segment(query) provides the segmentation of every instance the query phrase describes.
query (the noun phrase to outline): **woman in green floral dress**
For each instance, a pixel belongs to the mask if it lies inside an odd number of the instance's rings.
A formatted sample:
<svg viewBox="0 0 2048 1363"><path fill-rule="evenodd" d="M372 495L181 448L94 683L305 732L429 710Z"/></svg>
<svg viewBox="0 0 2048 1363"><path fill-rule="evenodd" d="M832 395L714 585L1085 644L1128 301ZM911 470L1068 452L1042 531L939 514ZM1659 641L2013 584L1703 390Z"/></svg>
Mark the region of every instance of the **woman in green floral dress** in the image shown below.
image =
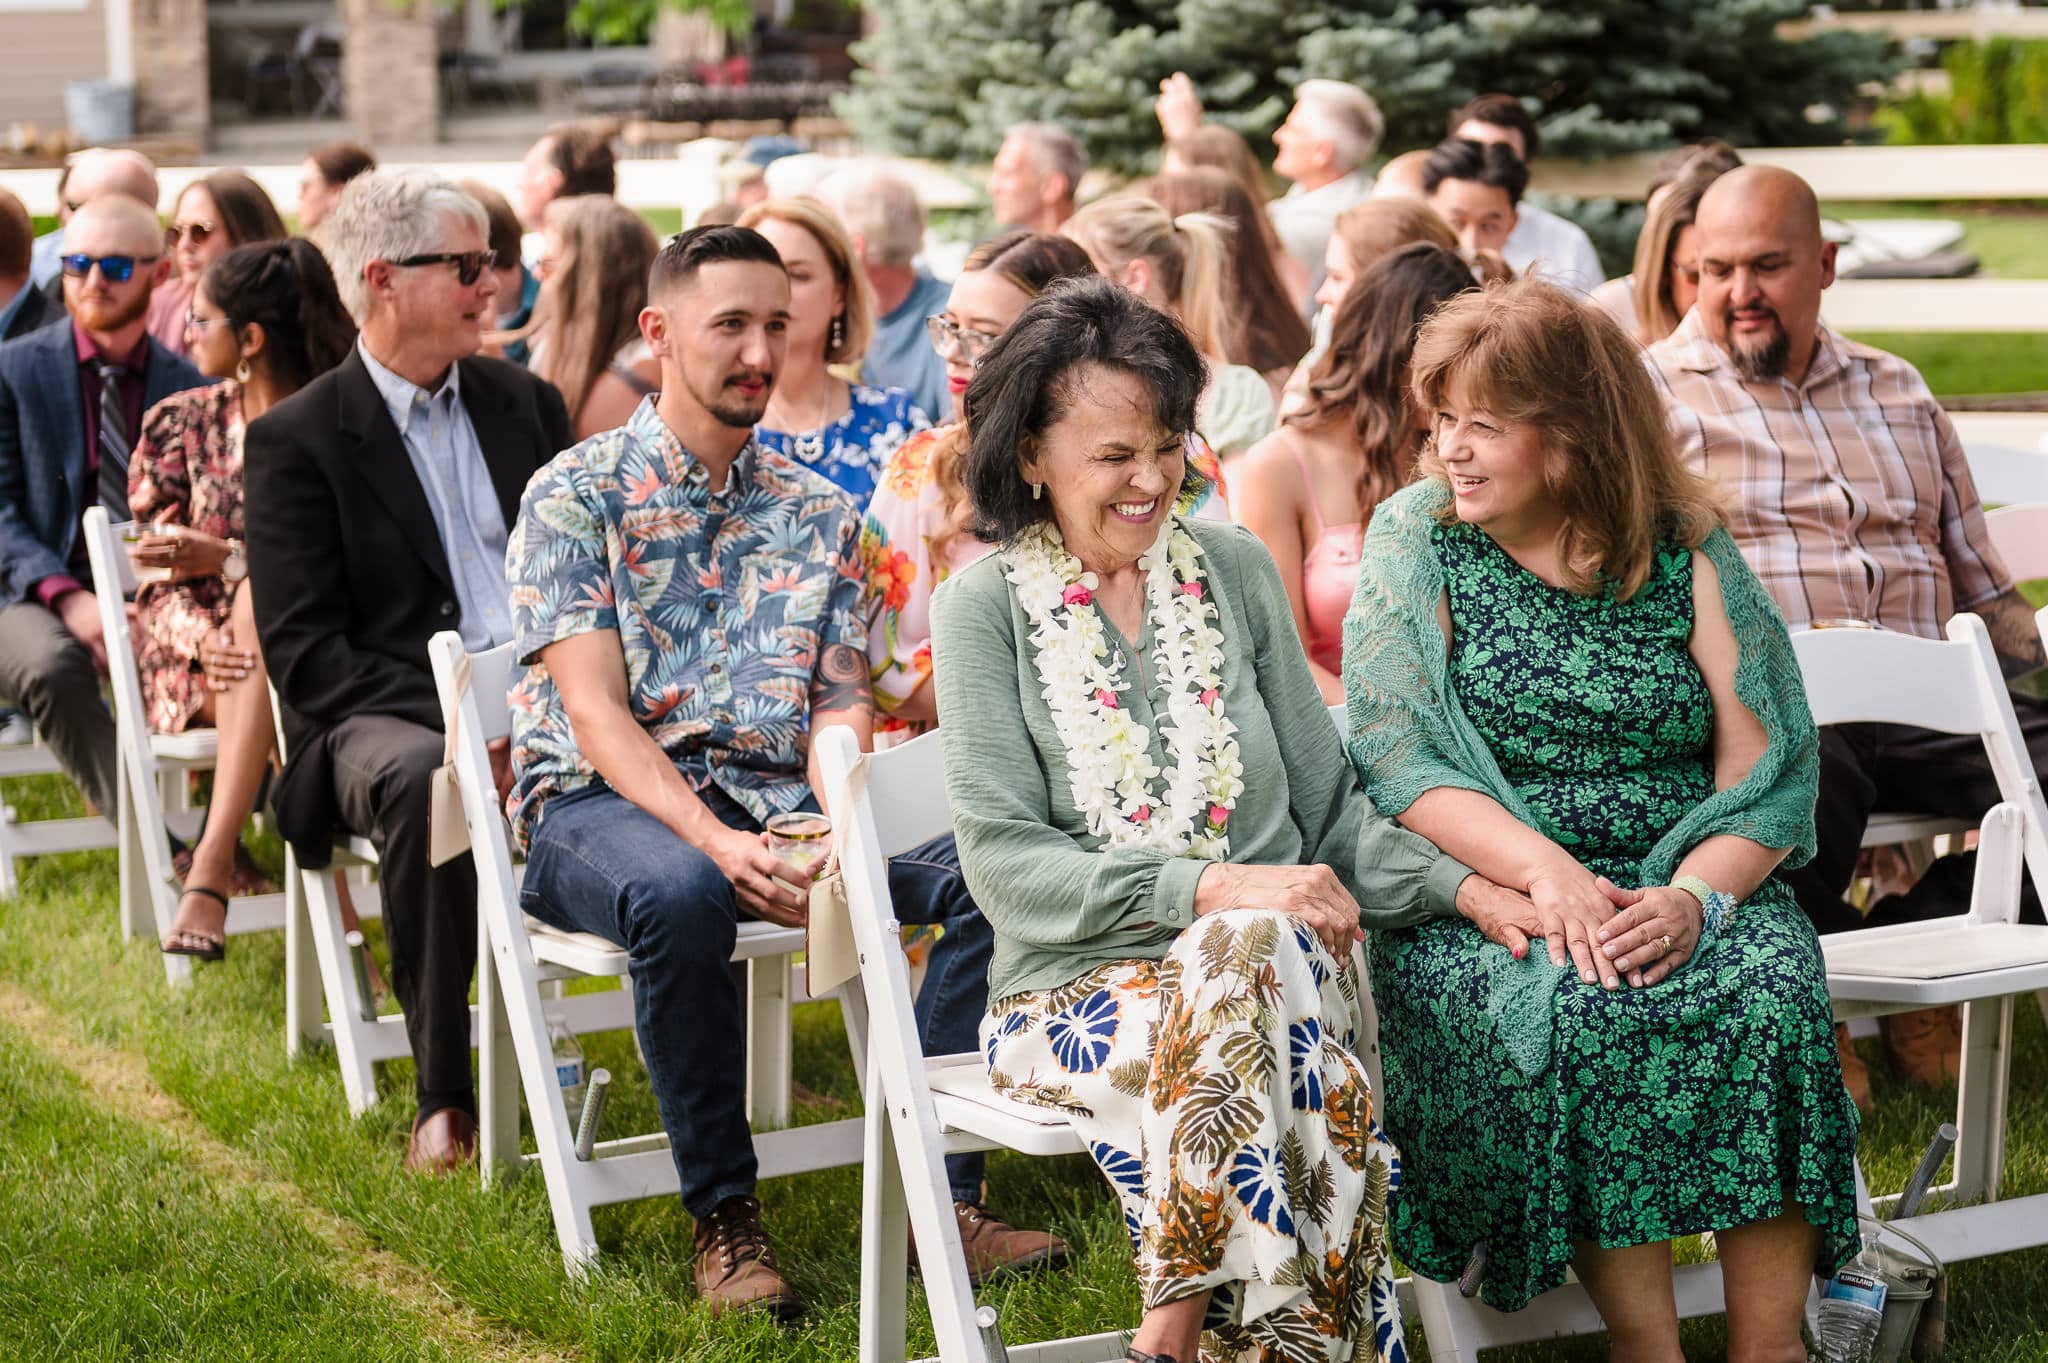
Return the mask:
<svg viewBox="0 0 2048 1363"><path fill-rule="evenodd" d="M1817 939L1774 869L1812 853L1817 741L1784 625L1724 532L1708 485L1681 467L1636 348L1610 320L1533 280L1453 300L1425 326L1412 363L1418 399L1435 417L1422 480L1376 511L1347 628L1346 675L1353 759L1379 808L1526 900L1488 919L1440 919L1373 935L1371 967L1385 1057L1386 1127L1407 1167L1390 1215L1396 1253L1427 1277L1455 1278L1484 1245L1483 1300L1515 1310L1577 1270L1609 1327L1616 1359L1678 1359L1669 1240L1715 1230L1726 1282L1732 1358L1803 1359L1798 1326L1809 1277L1853 1255L1856 1113L1841 1084Z"/></svg>

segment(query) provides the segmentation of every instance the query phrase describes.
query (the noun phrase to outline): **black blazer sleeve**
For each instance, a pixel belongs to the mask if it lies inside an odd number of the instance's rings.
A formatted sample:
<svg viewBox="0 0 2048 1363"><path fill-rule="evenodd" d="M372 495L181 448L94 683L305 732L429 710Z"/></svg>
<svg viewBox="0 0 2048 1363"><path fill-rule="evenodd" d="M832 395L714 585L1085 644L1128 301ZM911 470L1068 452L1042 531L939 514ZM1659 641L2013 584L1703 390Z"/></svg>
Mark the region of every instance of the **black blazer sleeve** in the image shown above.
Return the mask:
<svg viewBox="0 0 2048 1363"><path fill-rule="evenodd" d="M358 713L388 713L438 730L442 718L424 656L410 660L358 646L351 638L353 588L344 570L343 520L334 485L316 453L316 441L333 442L336 425L331 403L305 408L281 407L250 424L245 435L245 533L254 611L264 660L286 707L323 728Z"/></svg>

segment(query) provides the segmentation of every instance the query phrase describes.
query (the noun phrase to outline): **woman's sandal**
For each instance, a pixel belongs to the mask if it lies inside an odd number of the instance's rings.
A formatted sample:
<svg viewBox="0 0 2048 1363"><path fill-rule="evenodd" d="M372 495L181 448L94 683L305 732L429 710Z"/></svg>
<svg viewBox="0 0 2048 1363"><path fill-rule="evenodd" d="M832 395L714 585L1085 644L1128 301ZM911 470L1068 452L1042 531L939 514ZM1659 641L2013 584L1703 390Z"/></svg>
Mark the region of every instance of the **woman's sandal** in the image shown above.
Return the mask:
<svg viewBox="0 0 2048 1363"><path fill-rule="evenodd" d="M1146 1353L1133 1346L1128 1349L1125 1359L1125 1363L1180 1363L1173 1355Z"/></svg>
<svg viewBox="0 0 2048 1363"><path fill-rule="evenodd" d="M217 962L224 959L226 942L225 934L217 936L190 929L173 929L161 948L163 954L188 956L203 961ZM181 891L181 900L195 894L216 900L225 912L229 906L228 897L220 892L206 887L188 886Z"/></svg>

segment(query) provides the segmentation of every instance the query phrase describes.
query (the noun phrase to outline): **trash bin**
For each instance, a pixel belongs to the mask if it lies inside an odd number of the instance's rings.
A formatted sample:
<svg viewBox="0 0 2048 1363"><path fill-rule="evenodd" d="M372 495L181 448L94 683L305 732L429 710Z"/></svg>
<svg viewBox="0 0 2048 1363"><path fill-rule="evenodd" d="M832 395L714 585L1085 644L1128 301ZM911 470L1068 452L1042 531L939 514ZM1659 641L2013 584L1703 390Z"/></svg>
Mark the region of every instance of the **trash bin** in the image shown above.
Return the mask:
<svg viewBox="0 0 2048 1363"><path fill-rule="evenodd" d="M64 91L66 117L71 133L85 143L94 145L125 141L134 137L134 89L130 83L113 80L83 80L67 82Z"/></svg>

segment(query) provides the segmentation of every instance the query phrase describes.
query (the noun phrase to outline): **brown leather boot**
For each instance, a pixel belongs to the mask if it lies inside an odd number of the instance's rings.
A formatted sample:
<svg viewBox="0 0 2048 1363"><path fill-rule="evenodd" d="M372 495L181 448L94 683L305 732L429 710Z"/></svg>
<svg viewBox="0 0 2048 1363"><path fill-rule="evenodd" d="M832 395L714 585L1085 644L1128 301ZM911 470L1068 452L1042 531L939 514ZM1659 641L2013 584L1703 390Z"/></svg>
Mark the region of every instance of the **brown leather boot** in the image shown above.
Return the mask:
<svg viewBox="0 0 2048 1363"><path fill-rule="evenodd" d="M1874 1100L1867 1067L1853 1047L1846 1025L1839 1024L1834 1028L1843 1082L1860 1114L1868 1118L1874 1111Z"/></svg>
<svg viewBox="0 0 2048 1363"><path fill-rule="evenodd" d="M976 1203L955 1201L954 1210L967 1266L969 1283L976 1285L999 1274L1034 1265L1062 1263L1071 1253L1064 1242L1050 1232L1019 1230L1000 1220ZM913 1238L909 1260L912 1270L918 1269L918 1254Z"/></svg>
<svg viewBox="0 0 2048 1363"><path fill-rule="evenodd" d="M1959 1007L1947 1007L1913 1011L1884 1017L1879 1021L1887 1057L1900 1076L1916 1086L1935 1089L1957 1078L1960 1070L1961 1026Z"/></svg>
<svg viewBox="0 0 2048 1363"><path fill-rule="evenodd" d="M733 1197L725 1200L694 1225L694 1280L699 1299L715 1314L749 1311L769 1311L782 1321L794 1321L804 1310L799 1295L780 1275L760 1221L760 1205L753 1197Z"/></svg>

